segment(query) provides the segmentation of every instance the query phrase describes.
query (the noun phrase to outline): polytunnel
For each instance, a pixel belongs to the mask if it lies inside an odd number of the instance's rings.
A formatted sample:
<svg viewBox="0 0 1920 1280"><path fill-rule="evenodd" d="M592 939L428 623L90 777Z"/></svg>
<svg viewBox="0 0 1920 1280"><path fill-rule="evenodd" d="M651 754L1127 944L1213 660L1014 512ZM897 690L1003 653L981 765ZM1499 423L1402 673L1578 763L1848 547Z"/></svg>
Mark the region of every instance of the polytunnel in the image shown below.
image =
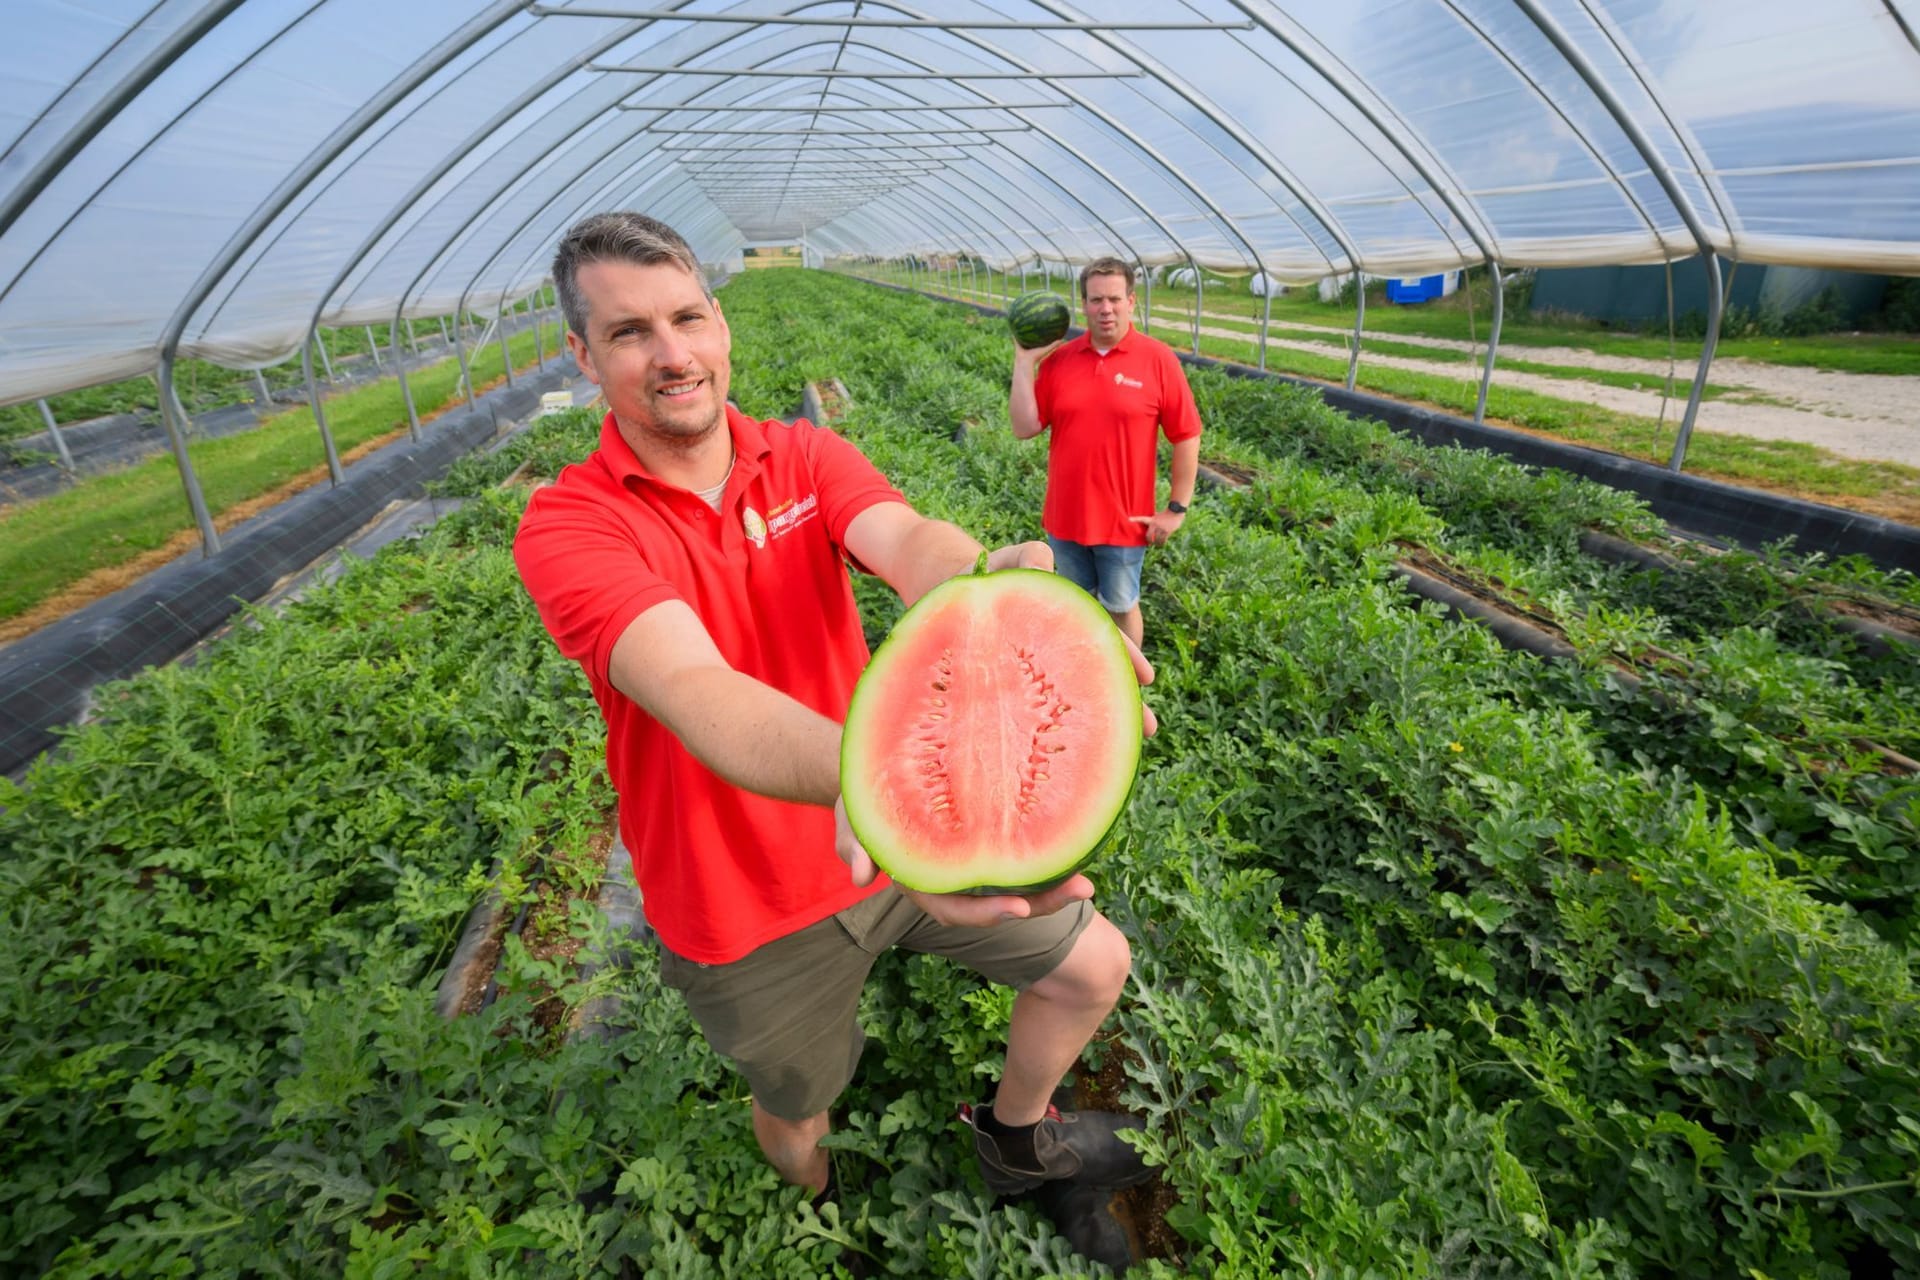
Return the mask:
<svg viewBox="0 0 1920 1280"><path fill-rule="evenodd" d="M581 211L631 204L659 212L716 265L757 241L800 241L813 256L969 254L996 266L1120 253L1146 265L1175 262L1299 283L1335 274L1658 262L1679 258L1920 271L1920 55L1911 0L1680 3L1523 0L1118 3L1092 13L1064 3L618 6L344 0L161 0L157 3L27 4L0 59L0 404L151 372L184 355L247 369L286 360L311 328L488 309L534 290L558 234Z"/></svg>
<svg viewBox="0 0 1920 1280"><path fill-rule="evenodd" d="M0 48L0 915L14 927L0 986L0 1275L647 1276L1277 1276L1920 1276L1920 468L1836 449L1793 473L1800 436L1740 437L1717 408L1773 410L1741 365L1875 382L1915 459L1920 278L1887 290L1886 333L1812 335L1707 377L1745 265L1920 277L1920 0L378 0L8 0ZM1044 355L1016 300L1112 256L1142 269L1144 343L1063 347L1109 404L1160 397L1150 415L1073 414L1087 432L1143 427L1147 508L1124 611L1039 570L1059 427L1019 395ZM582 217L627 208L679 230L719 291L724 325L677 269L594 311L631 356L599 386L552 356L554 248ZM1077 829L975 884L978 930L871 874L843 799L866 771L926 811L891 844L938 846L969 809L995 854L1041 806ZM1500 340L1505 274L1620 265L1667 278L1667 332L1624 335L1559 312ZM705 451L713 478L641 461L625 392ZM154 455L50 472L64 410ZM1471 271L1453 300L1382 316L1365 280ZM1004 593L1019 628L938 615L946 585ZM750 1052L793 1079L778 1114L738 1062ZM771 975L730 1043L701 1020ZM1676 337L1672 279L1684 270L1710 310ZM674 924L727 925L726 947L675 955ZM586 533L539 559L515 554L570 518ZM1192 354L1154 337L1191 302ZM915 689L863 676L892 647ZM611 527L656 498L678 525ZM324 411L315 362L351 359ZM988 648L954 662L943 624Z"/></svg>

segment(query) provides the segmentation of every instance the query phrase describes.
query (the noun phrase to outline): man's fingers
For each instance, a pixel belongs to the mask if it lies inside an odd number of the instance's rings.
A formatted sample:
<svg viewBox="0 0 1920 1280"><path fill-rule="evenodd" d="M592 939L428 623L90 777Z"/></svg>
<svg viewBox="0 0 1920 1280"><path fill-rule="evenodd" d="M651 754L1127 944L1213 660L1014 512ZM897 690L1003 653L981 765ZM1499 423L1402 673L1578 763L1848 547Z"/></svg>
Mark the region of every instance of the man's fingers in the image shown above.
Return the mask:
<svg viewBox="0 0 1920 1280"><path fill-rule="evenodd" d="M1143 702L1142 707L1143 733L1145 737L1151 737L1157 732L1158 724L1157 717L1150 706Z"/></svg>
<svg viewBox="0 0 1920 1280"><path fill-rule="evenodd" d="M1126 518L1131 522L1141 524L1151 524L1154 518L1150 516L1131 516Z"/></svg>
<svg viewBox="0 0 1920 1280"><path fill-rule="evenodd" d="M1078 901L1092 898L1094 890L1091 881L1084 875L1076 874L1061 884L1028 899L1034 917L1050 915Z"/></svg>
<svg viewBox="0 0 1920 1280"><path fill-rule="evenodd" d="M1131 637L1122 632L1122 638L1128 652L1138 683L1144 686L1152 684L1155 678L1154 669L1141 650Z"/></svg>
<svg viewBox="0 0 1920 1280"><path fill-rule="evenodd" d="M1094 885L1083 875L1076 875L1059 885L1035 895L1001 895L982 897L963 894L928 894L910 890L903 890L925 912L943 924L966 927L989 927L1013 920L1050 915L1077 901L1091 898Z"/></svg>

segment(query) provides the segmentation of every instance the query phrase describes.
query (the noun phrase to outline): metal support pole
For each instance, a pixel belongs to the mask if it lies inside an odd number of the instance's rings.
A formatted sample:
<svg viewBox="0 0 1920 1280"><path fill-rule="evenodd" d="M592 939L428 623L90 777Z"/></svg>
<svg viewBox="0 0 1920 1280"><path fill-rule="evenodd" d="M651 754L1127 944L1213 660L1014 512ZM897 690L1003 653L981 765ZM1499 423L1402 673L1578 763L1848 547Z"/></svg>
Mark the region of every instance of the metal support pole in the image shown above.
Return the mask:
<svg viewBox="0 0 1920 1280"><path fill-rule="evenodd" d="M1364 317L1365 294L1364 277L1360 269L1356 266L1354 273L1356 293L1356 318L1349 364L1345 385L1348 391L1354 390L1357 378L1357 372L1360 356Z"/></svg>
<svg viewBox="0 0 1920 1280"><path fill-rule="evenodd" d="M1489 262L1493 291L1493 318L1482 378L1480 383L1474 419L1476 423L1484 422L1485 410L1489 392L1491 378L1495 365L1503 320L1504 287L1502 274L1497 262Z"/></svg>
<svg viewBox="0 0 1920 1280"><path fill-rule="evenodd" d="M537 296L529 300L529 313L532 320L536 347L536 369L544 372L544 352L543 323L539 311Z"/></svg>
<svg viewBox="0 0 1920 1280"><path fill-rule="evenodd" d="M255 369L253 373L257 407L264 413L272 410L272 396L261 369Z"/></svg>
<svg viewBox="0 0 1920 1280"><path fill-rule="evenodd" d="M188 418L174 391L172 359L163 357L157 375L162 419L190 509L201 534L204 556L209 557L219 553L221 545L186 447L186 426Z"/></svg>
<svg viewBox="0 0 1920 1280"><path fill-rule="evenodd" d="M1199 355L1201 305L1203 300L1203 277L1197 263L1189 256L1188 263L1194 274L1195 295L1191 334L1191 343L1193 354Z"/></svg>
<svg viewBox="0 0 1920 1280"><path fill-rule="evenodd" d="M370 353L377 370L381 368L381 363L379 349L370 324L363 326L369 345Z"/></svg>
<svg viewBox="0 0 1920 1280"><path fill-rule="evenodd" d="M1263 272L1263 307L1259 348L1258 368L1264 372L1267 367L1267 350L1270 324L1271 300L1274 283L1271 275Z"/></svg>
<svg viewBox="0 0 1920 1280"><path fill-rule="evenodd" d="M451 339L449 335L447 321L445 316L438 317L439 325L443 340L443 343L451 344Z"/></svg>
<svg viewBox="0 0 1920 1280"><path fill-rule="evenodd" d="M314 375L310 344L302 344L303 372L306 383L311 407L322 442L331 482L336 486L343 482L344 476L338 454L325 417L317 382Z"/></svg>
<svg viewBox="0 0 1920 1280"><path fill-rule="evenodd" d="M1677 473L1682 468L1709 370L1717 346L1724 310L1724 298L1722 280L1717 254L1709 252L1703 258L1709 277L1709 312L1707 330L1697 371L1669 463L1669 468Z"/></svg>
<svg viewBox="0 0 1920 1280"><path fill-rule="evenodd" d="M496 324L498 332L498 341L503 361L503 369L507 386L513 387L512 359L508 338L508 329L503 296L496 314Z"/></svg>
<svg viewBox="0 0 1920 1280"><path fill-rule="evenodd" d="M334 371L325 345L317 328L310 333L310 340L319 346L321 359L327 381L331 384L335 381Z"/></svg>
<svg viewBox="0 0 1920 1280"><path fill-rule="evenodd" d="M42 416L55 447L61 469L72 479L75 469L74 462L67 443L48 402L43 398L37 401Z"/></svg>
<svg viewBox="0 0 1920 1280"><path fill-rule="evenodd" d="M461 329L463 316L455 315L452 341L462 372L462 381L469 407L477 407L472 377Z"/></svg>
<svg viewBox="0 0 1920 1280"><path fill-rule="evenodd" d="M1144 320L1142 327L1144 333L1151 334L1152 290L1152 270L1143 266L1145 303Z"/></svg>
<svg viewBox="0 0 1920 1280"><path fill-rule="evenodd" d="M408 381L402 352L400 347L403 323L397 307L394 321L390 331L397 377L402 393L408 421L410 439L417 441L419 433L419 419ZM410 319L404 321L404 328L409 340L413 342L416 358L418 354L417 339L414 335ZM404 298L400 305L404 307Z"/></svg>

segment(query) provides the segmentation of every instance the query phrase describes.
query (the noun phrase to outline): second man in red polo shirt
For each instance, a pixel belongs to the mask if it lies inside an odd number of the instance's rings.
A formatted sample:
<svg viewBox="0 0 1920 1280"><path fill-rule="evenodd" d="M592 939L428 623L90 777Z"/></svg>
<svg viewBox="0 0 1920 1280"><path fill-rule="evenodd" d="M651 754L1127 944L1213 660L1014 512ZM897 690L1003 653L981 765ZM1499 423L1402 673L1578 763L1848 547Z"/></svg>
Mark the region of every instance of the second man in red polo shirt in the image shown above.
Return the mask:
<svg viewBox="0 0 1920 1280"><path fill-rule="evenodd" d="M1141 643L1140 578L1146 547L1164 544L1180 528L1195 488L1202 426L1195 401L1177 356L1167 345L1133 329L1134 281L1131 264L1111 257L1094 260L1081 273L1079 284L1088 328L1081 337L1037 349L1016 348L1009 404L1012 433L1023 440L1051 430L1043 521L1058 572L1097 597L1136 646ZM1156 506L1157 442L1162 431L1173 447L1167 506Z"/></svg>

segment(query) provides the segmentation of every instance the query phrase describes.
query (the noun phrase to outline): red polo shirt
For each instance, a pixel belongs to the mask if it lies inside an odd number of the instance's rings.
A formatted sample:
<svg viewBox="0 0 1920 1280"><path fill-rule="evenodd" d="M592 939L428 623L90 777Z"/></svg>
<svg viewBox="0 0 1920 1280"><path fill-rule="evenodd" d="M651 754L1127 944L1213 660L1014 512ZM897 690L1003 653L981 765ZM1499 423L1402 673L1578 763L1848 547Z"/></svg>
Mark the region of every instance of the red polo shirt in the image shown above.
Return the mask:
<svg viewBox="0 0 1920 1280"><path fill-rule="evenodd" d="M1089 545L1145 545L1145 528L1128 519L1155 513L1157 428L1173 443L1199 436L1202 429L1197 407L1178 358L1169 346L1130 327L1117 345L1103 356L1095 352L1086 333L1067 343L1042 362L1034 385L1040 422L1051 431L1043 525L1049 535Z"/></svg>
<svg viewBox="0 0 1920 1280"><path fill-rule="evenodd" d="M871 505L904 499L854 447L828 429L751 419L728 407L736 460L717 515L697 496L644 471L608 414L597 451L534 495L516 534L514 555L527 589L563 653L582 664L608 727L607 768L619 799L619 828L631 852L647 918L668 948L698 962L723 963L849 906L883 885L856 888L835 849L832 810L753 795L717 778L668 730L610 684L607 669L614 644L632 621L651 606L677 598L693 608L728 663L839 723L869 656L841 548L848 522Z"/></svg>

